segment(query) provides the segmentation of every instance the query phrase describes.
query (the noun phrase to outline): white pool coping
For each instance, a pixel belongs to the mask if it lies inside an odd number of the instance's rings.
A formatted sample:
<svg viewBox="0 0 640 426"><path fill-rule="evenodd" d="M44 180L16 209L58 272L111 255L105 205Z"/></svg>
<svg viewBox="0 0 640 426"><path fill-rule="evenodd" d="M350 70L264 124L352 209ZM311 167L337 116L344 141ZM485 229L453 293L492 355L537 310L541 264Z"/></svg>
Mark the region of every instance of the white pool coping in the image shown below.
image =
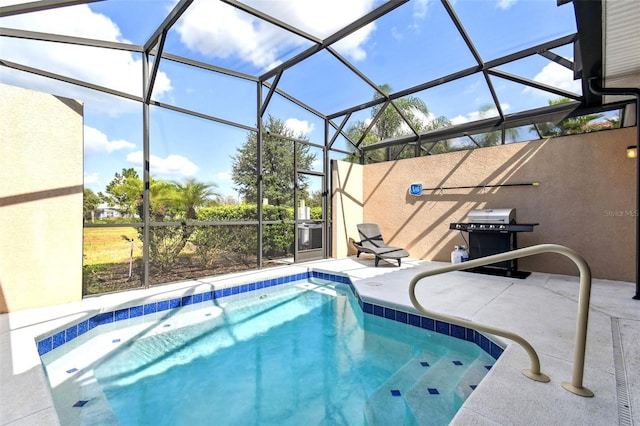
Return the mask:
<svg viewBox="0 0 640 426"><path fill-rule="evenodd" d="M630 299L636 289L633 283L593 279L583 385L595 393L593 398L580 397L561 389L560 382L571 381L579 283L577 277L537 273L524 280L488 276L463 272L452 272L442 276L426 278L418 284L416 294L425 308L478 322L509 329L527 339L539 353L542 371L551 377L551 383L534 382L519 372L530 366L525 350L511 343L494 367L467 400L451 423L458 425L568 424L595 425L619 424L619 404L616 383L612 332L619 333L622 358L625 378L629 409L621 413L629 415L632 423L640 424L640 336L640 301ZM363 300L413 311L408 294L409 281L418 271L435 268L443 263L406 259L400 267L384 261L376 268L371 257L319 261L158 286L152 288L92 297L77 303L0 315L0 425L59 425L49 388L36 348L35 339L69 323L126 305L184 295L234 285L312 270L348 275Z"/></svg>

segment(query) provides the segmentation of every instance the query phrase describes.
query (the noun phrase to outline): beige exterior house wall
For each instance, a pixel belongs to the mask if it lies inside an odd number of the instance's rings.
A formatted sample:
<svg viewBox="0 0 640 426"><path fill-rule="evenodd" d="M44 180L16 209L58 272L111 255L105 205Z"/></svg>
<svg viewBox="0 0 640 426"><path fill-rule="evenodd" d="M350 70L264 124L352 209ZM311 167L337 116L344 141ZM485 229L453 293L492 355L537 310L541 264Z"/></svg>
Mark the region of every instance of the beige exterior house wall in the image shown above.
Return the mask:
<svg viewBox="0 0 640 426"><path fill-rule="evenodd" d="M514 144L368 165L363 167L363 222L377 222L388 243L406 248L414 258L449 262L453 245L465 243L460 232L449 230L449 222L466 222L466 214L474 208L516 208L518 223L540 223L532 233L518 233L518 246L523 247L541 243L553 243L565 245L579 252L589 263L595 278L635 281L635 217L637 213L635 195L636 170L635 161L625 158L625 147L635 144L636 128L627 128L545 140ZM518 268L522 270L577 275L577 269L570 260L555 254L544 254L521 260ZM524 183L539 182L539 186L534 186L424 191L421 197L410 196L408 190L411 183L422 183L425 188ZM336 221L342 227L341 213L338 208ZM346 233L356 231L349 222ZM341 193L342 200L350 196ZM335 253L345 253L338 248Z"/></svg>
<svg viewBox="0 0 640 426"><path fill-rule="evenodd" d="M0 84L0 225L0 313L77 301L82 299L82 237L83 169L83 105L78 101Z"/></svg>
<svg viewBox="0 0 640 426"><path fill-rule="evenodd" d="M332 257L337 258L345 257L355 253L349 243L349 238L359 241L356 225L363 222L363 165L334 160L331 167L332 179Z"/></svg>

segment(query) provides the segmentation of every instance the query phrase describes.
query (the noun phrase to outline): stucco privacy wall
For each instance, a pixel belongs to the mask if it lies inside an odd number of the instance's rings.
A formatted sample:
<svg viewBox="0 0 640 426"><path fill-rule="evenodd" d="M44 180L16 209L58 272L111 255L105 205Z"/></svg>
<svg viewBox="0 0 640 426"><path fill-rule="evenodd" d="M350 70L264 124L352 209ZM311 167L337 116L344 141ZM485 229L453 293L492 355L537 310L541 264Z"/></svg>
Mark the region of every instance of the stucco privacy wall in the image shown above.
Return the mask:
<svg viewBox="0 0 640 426"><path fill-rule="evenodd" d="M364 196L363 222L377 222L388 243L404 247L416 258L450 262L450 253L455 244L463 244L462 233L448 229L450 222L464 222L469 210L479 208L516 208L518 223L539 223L534 232L518 234L518 246L523 247L541 243L558 243L577 250L590 264L594 277L608 279L631 281L635 280L635 182L635 161L625 158L625 147L635 144L635 127L546 140L522 143L367 165L363 167ZM558 254L544 254L520 260L519 268L524 270L576 275L578 271L571 261ZM419 181L426 188L432 188L495 184L540 182L539 186L424 191L421 197L408 195L409 184Z"/></svg>
<svg viewBox="0 0 640 426"><path fill-rule="evenodd" d="M1 313L80 300L82 296L82 219L83 183L83 105L77 101L0 84L0 183L0 306Z"/></svg>
<svg viewBox="0 0 640 426"><path fill-rule="evenodd" d="M332 192L332 257L339 258L354 254L348 245L349 237L359 241L356 225L363 222L363 165L333 160L331 164Z"/></svg>

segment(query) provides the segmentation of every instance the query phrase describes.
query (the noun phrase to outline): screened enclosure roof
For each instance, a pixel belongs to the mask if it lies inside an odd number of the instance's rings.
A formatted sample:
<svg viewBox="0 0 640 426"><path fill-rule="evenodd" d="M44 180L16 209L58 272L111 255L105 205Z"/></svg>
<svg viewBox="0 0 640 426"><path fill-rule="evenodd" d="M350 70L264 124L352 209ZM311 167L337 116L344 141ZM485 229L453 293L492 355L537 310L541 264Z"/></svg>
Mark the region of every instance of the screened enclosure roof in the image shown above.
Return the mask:
<svg viewBox="0 0 640 426"><path fill-rule="evenodd" d="M264 115L274 103L292 103L323 119L328 118L333 128L343 130L350 122L370 120L376 105L410 96L421 99L430 109L425 121L444 116L459 133L493 127L508 120L528 122L537 114L552 119L601 107L604 102L621 102L621 97L603 98L588 91L590 78L599 87L639 87L640 76L640 33L636 30L640 17L639 2L618 0L484 0L345 1L127 0L87 1L46 0L29 2L2 1L0 11L0 59L2 66L1 82L80 99L92 98L86 89L159 105L175 105L240 127L255 128L258 114ZM563 98L573 100L568 105L549 107L551 101ZM263 83L258 107L254 83ZM417 137L415 129L407 129L408 138ZM144 57L150 58L145 70Z"/></svg>

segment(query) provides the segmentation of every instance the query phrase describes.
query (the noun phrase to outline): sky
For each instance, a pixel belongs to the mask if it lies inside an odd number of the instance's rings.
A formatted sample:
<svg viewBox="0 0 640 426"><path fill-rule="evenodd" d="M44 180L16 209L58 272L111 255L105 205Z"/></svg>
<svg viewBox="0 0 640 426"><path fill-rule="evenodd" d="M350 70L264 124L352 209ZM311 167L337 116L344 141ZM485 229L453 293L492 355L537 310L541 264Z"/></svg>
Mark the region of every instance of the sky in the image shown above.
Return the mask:
<svg viewBox="0 0 640 426"><path fill-rule="evenodd" d="M220 196L238 198L231 180L232 159L256 123L257 82L238 79L162 59L153 92L152 100L199 112L235 125L200 119L152 105L150 115L151 175L158 179L179 180L190 178L216 185ZM376 85L389 84L394 92L476 65L474 57L452 23L440 1L413 0L331 46ZM259 76L311 46L312 42L215 0L196 0L168 33L164 51L254 76ZM134 167L142 176L142 104L119 97L4 67L0 69L0 82L80 100L84 103L84 186L100 192L122 168ZM474 44L481 59L487 61L576 32L572 4L557 6L555 0L457 0L450 2ZM178 1L171 0L111 0L1 18L0 26L5 27L143 45ZM142 96L142 57L138 53L2 37L0 41L0 59L45 70L136 96ZM371 100L374 90L326 50L285 71L277 86L323 114L331 114ZM383 3L378 0L325 0L321 1L247 0L246 4L296 27L321 40ZM484 77L479 74L414 94L426 102L431 117L443 116L458 124L497 114L495 108L485 110L493 102ZM537 55L498 68L504 71L580 94L580 82L573 79L572 71ZM297 134L319 144L324 143L324 121L276 94L266 110ZM506 115L546 105L558 96L492 76L491 80ZM348 123L371 118L370 109L354 113ZM572 46L553 51L572 61ZM339 138L335 147L348 150L346 142ZM313 170L323 170L319 155ZM0 0L2 7L19 2Z"/></svg>

